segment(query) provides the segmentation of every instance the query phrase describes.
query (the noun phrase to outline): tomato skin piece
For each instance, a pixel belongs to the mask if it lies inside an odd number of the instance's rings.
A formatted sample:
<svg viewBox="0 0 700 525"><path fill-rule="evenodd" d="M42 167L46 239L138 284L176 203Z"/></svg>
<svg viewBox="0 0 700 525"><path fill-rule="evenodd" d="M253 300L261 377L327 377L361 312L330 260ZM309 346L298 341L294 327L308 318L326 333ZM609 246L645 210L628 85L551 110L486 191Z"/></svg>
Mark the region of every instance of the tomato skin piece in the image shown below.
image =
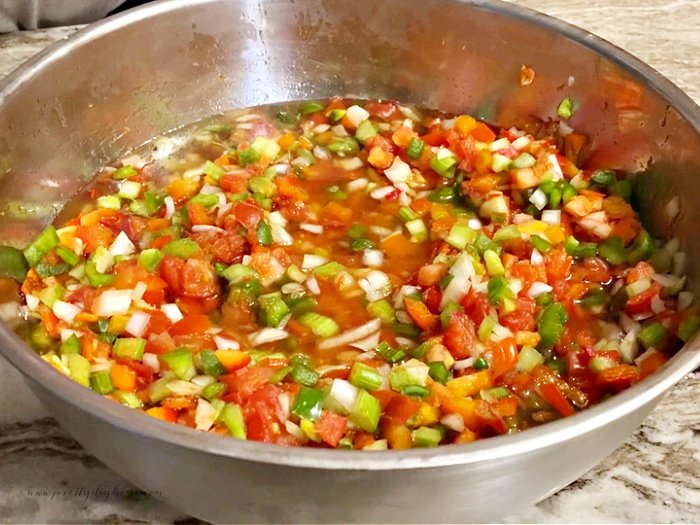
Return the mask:
<svg viewBox="0 0 700 525"><path fill-rule="evenodd" d="M206 315L201 314L197 315L189 315L171 326L168 331L171 336L192 335L201 335L212 326L211 319Z"/></svg>
<svg viewBox="0 0 700 525"><path fill-rule="evenodd" d="M625 364L620 364L607 369L597 374L598 381L602 386L618 389L623 389L627 388L639 380L639 372L636 367Z"/></svg>
<svg viewBox="0 0 700 525"><path fill-rule="evenodd" d="M443 343L455 359L464 359L470 356L472 347L476 337L475 325L471 318L463 311L457 309L450 317L448 324L443 336Z"/></svg>
<svg viewBox="0 0 700 525"><path fill-rule="evenodd" d="M513 368L517 362L518 358L518 352L516 343L514 339L509 337L502 340L494 345L492 353L492 360L490 369L492 370L494 378L497 378L504 374Z"/></svg>
<svg viewBox="0 0 700 525"><path fill-rule="evenodd" d="M545 400L563 416L565 417L573 415L575 411L573 407L570 403L564 396L555 384L551 383L544 383L539 385L539 390Z"/></svg>
<svg viewBox="0 0 700 525"><path fill-rule="evenodd" d="M322 440L333 448L337 447L347 428L347 418L326 410L324 410L319 419L315 424L315 429L317 433Z"/></svg>

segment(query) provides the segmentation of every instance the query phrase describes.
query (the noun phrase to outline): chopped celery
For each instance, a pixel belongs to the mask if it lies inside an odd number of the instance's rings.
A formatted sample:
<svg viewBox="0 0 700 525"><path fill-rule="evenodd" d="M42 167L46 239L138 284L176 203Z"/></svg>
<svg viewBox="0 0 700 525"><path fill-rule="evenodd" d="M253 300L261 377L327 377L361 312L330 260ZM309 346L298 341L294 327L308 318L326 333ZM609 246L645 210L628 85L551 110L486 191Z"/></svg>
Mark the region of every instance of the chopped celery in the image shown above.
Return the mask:
<svg viewBox="0 0 700 525"><path fill-rule="evenodd" d="M358 141L351 137L343 137L341 138L334 138L328 146L327 145L328 150L341 156L351 156L357 154L359 151L359 146Z"/></svg>
<svg viewBox="0 0 700 525"><path fill-rule="evenodd" d="M260 221L257 228L256 232L258 244L265 246L270 246L273 242L272 233L270 225L265 221Z"/></svg>
<svg viewBox="0 0 700 525"><path fill-rule="evenodd" d="M447 178L453 178L455 173L455 169L457 164L457 159L451 155L442 157L438 157L438 155L434 155L430 161L430 167L437 173L441 176Z"/></svg>
<svg viewBox="0 0 700 525"><path fill-rule="evenodd" d="M535 249L536 249L541 253L546 253L550 251L552 247L551 243L539 236L535 235L530 237L530 241Z"/></svg>
<svg viewBox="0 0 700 525"><path fill-rule="evenodd" d="M83 386L90 386L90 364L88 360L78 353L72 353L67 356L68 368L70 371L71 378Z"/></svg>
<svg viewBox="0 0 700 525"><path fill-rule="evenodd" d="M115 341L113 352L114 357L122 357L137 360L141 360L146 346L146 340L142 338L120 338Z"/></svg>
<svg viewBox="0 0 700 525"><path fill-rule="evenodd" d="M111 175L114 180L123 180L133 176L137 174L137 171L135 167L128 165L126 165L119 168Z"/></svg>
<svg viewBox="0 0 700 525"><path fill-rule="evenodd" d="M392 347L389 343L385 342L381 342L376 350L384 359L390 363L397 363L405 358L405 353L403 350Z"/></svg>
<svg viewBox="0 0 700 525"><path fill-rule="evenodd" d="M211 401L222 396L227 389L227 386L223 383L218 382L214 382L205 386L202 391L202 397L210 401Z"/></svg>
<svg viewBox="0 0 700 525"><path fill-rule="evenodd" d="M381 407L378 399L362 388L359 392L349 416L350 420L364 431L372 433L376 431L381 414Z"/></svg>
<svg viewBox="0 0 700 525"><path fill-rule="evenodd" d="M441 431L435 428L422 426L412 431L411 435L414 447L437 447L443 438L443 435Z"/></svg>
<svg viewBox="0 0 700 525"><path fill-rule="evenodd" d="M135 409L142 408L143 404L139 398L132 392L118 390L114 392L114 394L122 404L130 408Z"/></svg>
<svg viewBox="0 0 700 525"><path fill-rule="evenodd" d="M653 322L646 324L642 327L637 335L640 342L647 348L653 347L662 342L666 335L667 331L664 325L659 322Z"/></svg>
<svg viewBox="0 0 700 525"><path fill-rule="evenodd" d="M63 356L80 353L81 349L80 339L75 334L71 334L66 340L62 342L60 349L60 354Z"/></svg>
<svg viewBox="0 0 700 525"><path fill-rule="evenodd" d="M203 206L207 208L210 208L216 205L219 201L218 195L212 194L204 194L200 193L192 197L189 201L189 203L198 204Z"/></svg>
<svg viewBox="0 0 700 525"><path fill-rule="evenodd" d="M370 366L357 361L353 364L348 381L356 387L372 391L379 389L383 383L383 378L376 368Z"/></svg>
<svg viewBox="0 0 700 525"><path fill-rule="evenodd" d="M578 107L577 102L571 97L567 95L560 103L557 108L557 113L561 119L568 119L572 117L575 113Z"/></svg>
<svg viewBox="0 0 700 525"><path fill-rule="evenodd" d="M247 437L246 426L241 407L239 405L228 403L223 409L221 415L222 420L228 429L232 437L245 440Z"/></svg>
<svg viewBox="0 0 700 525"><path fill-rule="evenodd" d="M96 266L94 260L89 260L85 266L85 274L87 278L90 285L96 287L102 287L110 285L114 281L115 277L114 275L101 273L102 272L97 271Z"/></svg>
<svg viewBox="0 0 700 525"><path fill-rule="evenodd" d="M339 263L334 261L330 261L318 267L314 270L314 274L318 277L326 279L334 278L339 274L346 271L346 267Z"/></svg>
<svg viewBox="0 0 700 525"><path fill-rule="evenodd" d="M403 395L417 397L426 397L430 395L430 391L427 387L419 385L408 385L399 389Z"/></svg>
<svg viewBox="0 0 700 525"><path fill-rule="evenodd" d="M486 250L483 255L487 271L490 276L505 275L505 269L498 254L491 250Z"/></svg>
<svg viewBox="0 0 700 525"><path fill-rule="evenodd" d="M306 312L298 319L301 323L311 329L312 333L318 337L326 338L334 335L338 333L339 327L336 322L332 319L323 315L313 312Z"/></svg>
<svg viewBox="0 0 700 525"><path fill-rule="evenodd" d="M109 370L102 370L93 374L90 378L90 386L92 390L102 395L108 394L114 390L114 387L111 378Z"/></svg>
<svg viewBox="0 0 700 525"><path fill-rule="evenodd" d="M42 302L51 308L53 307L56 301L61 300L66 290L61 284L55 284L41 290L38 294L38 296L41 302Z"/></svg>
<svg viewBox="0 0 700 525"><path fill-rule="evenodd" d="M161 355L160 359L165 362L175 375L181 379L188 380L196 375L196 370L193 355L191 351L187 348L183 347Z"/></svg>
<svg viewBox="0 0 700 525"><path fill-rule="evenodd" d="M237 151L238 162L240 166L246 166L252 164L256 162L260 159L260 154L254 149L250 147L244 150Z"/></svg>
<svg viewBox="0 0 700 525"><path fill-rule="evenodd" d="M451 203L458 200L458 195L453 185L447 185L434 190L429 194L428 199L430 202L439 203Z"/></svg>
<svg viewBox="0 0 700 525"><path fill-rule="evenodd" d="M679 325L677 335L685 344L693 337L700 327L700 317L696 315L690 315L683 320Z"/></svg>
<svg viewBox="0 0 700 525"><path fill-rule="evenodd" d="M451 229L446 239L446 242L451 245L460 250L464 250L467 245L473 243L476 239L478 235L476 231L472 229L466 224L455 224Z"/></svg>
<svg viewBox="0 0 700 525"><path fill-rule="evenodd" d="M520 351L515 369L521 372L531 372L535 367L544 363L545 359L537 350L529 346L524 346Z"/></svg>
<svg viewBox="0 0 700 525"><path fill-rule="evenodd" d="M395 320L395 312L393 307L390 302L385 299L381 299L381 300L369 303L366 308L368 313L371 317L378 318L384 322L387 323L391 322Z"/></svg>
<svg viewBox="0 0 700 525"><path fill-rule="evenodd" d="M414 219L416 220L409 221L405 223L405 226L411 235L411 239L413 242L420 243L425 242L428 238L428 231L422 219Z"/></svg>
<svg viewBox="0 0 700 525"><path fill-rule="evenodd" d="M501 275L496 275L490 279L487 286L488 294L488 299L491 304L497 304L501 302L505 299L512 299L514 294L510 288L507 280Z"/></svg>
<svg viewBox="0 0 700 525"><path fill-rule="evenodd" d="M59 245L56 248L56 252L59 257L66 263L71 266L75 266L80 261L80 257L73 251L63 246Z"/></svg>
<svg viewBox="0 0 700 525"><path fill-rule="evenodd" d="M429 368L429 376L434 380L442 384L446 384L446 383L450 378L450 373L447 367L443 361L435 361L428 364Z"/></svg>
<svg viewBox="0 0 700 525"><path fill-rule="evenodd" d="M220 273L229 283L237 283L248 280L258 279L258 273L250 267L242 264L233 264Z"/></svg>

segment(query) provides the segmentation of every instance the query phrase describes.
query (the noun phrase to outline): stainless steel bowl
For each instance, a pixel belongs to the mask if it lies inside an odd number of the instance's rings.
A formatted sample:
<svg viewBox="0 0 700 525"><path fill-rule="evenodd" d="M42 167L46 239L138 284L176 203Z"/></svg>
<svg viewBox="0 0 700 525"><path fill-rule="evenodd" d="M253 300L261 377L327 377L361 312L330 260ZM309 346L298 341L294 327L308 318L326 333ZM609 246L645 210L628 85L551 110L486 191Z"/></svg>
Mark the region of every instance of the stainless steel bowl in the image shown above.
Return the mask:
<svg viewBox="0 0 700 525"><path fill-rule="evenodd" d="M647 190L641 202L655 233L665 236L677 235L688 255L690 276L699 277L700 243L694 236L700 217L700 166L700 111L690 99L654 70L591 34L542 15L504 3L481 0L305 0L182 0L153 4L94 25L39 55L2 82L0 95L0 205L23 200L38 204L28 209L33 221L0 216L0 238L21 244L51 218L44 214L49 204L59 209L100 165L161 132L226 109L289 100L345 94L398 99L450 111L471 111L508 126L532 115L547 119L565 94L577 98L581 107L571 124L593 138L592 162L641 173ZM143 490L158 490L166 502L195 516L215 522L463 522L492 520L537 502L580 476L622 443L673 384L700 363L698 347L691 343L650 379L584 413L516 435L493 438L467 445L397 452L352 452L286 448L227 439L156 421L94 395L51 369L5 326L0 326L1 351L25 376L32 389L64 427L95 456ZM530 87L519 86L519 71L523 63L535 69L537 78ZM677 217L668 217L666 204L676 196L681 209Z"/></svg>

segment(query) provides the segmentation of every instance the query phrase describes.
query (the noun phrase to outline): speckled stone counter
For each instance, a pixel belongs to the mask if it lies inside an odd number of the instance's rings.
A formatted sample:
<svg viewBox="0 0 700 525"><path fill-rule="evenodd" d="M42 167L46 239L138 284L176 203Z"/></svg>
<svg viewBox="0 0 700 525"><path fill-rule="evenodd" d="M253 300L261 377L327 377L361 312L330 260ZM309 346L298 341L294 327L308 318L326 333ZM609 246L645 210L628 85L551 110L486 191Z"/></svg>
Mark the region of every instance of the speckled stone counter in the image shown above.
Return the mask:
<svg viewBox="0 0 700 525"><path fill-rule="evenodd" d="M157 500L157 495L143 493L113 473L86 452L61 429L39 404L14 369L0 359L0 523L199 523ZM636 522L659 523L700 523L700 374L693 374L680 383L666 398L631 438L602 463L577 481L536 506L508 518L503 522L575 523ZM583 27L627 49L661 71L696 99L700 101L700 0L512 0L518 4L535 8ZM77 28L69 27L0 36L0 77L51 43L72 34Z"/></svg>

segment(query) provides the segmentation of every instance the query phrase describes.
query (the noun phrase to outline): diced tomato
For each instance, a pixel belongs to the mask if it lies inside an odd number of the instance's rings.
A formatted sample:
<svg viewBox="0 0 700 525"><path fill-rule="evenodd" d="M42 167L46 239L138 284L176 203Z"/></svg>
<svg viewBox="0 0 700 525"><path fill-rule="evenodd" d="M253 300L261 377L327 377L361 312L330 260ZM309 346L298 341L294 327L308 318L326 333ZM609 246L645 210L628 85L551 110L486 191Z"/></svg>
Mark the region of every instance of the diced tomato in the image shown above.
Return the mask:
<svg viewBox="0 0 700 525"><path fill-rule="evenodd" d="M215 218L204 205L194 202L189 202L187 205L187 211L190 222L194 225L213 225Z"/></svg>
<svg viewBox="0 0 700 525"><path fill-rule="evenodd" d="M324 409L320 418L315 424L315 429L320 438L326 443L332 447L336 447L346 431L347 425L347 418Z"/></svg>
<svg viewBox="0 0 700 525"><path fill-rule="evenodd" d="M209 231L191 234L191 238L198 243L204 252L212 255L223 263L230 264L240 261L243 255L249 251L249 246L246 240L238 233L231 231Z"/></svg>
<svg viewBox="0 0 700 525"><path fill-rule="evenodd" d="M275 371L272 367L255 366L238 370L234 373L220 376L219 380L229 385L229 391L237 393L239 402L245 403L253 393L268 383Z"/></svg>
<svg viewBox="0 0 700 525"><path fill-rule="evenodd" d="M530 297L520 297L515 300L517 309L504 315L499 315L499 322L504 326L514 331L533 331L536 327L536 322L534 314L536 309L536 303Z"/></svg>
<svg viewBox="0 0 700 525"><path fill-rule="evenodd" d="M248 439L270 443L276 442L277 438L282 434L280 422L278 417L279 407L279 390L273 385L268 384L251 394L244 406L243 409Z"/></svg>
<svg viewBox="0 0 700 525"><path fill-rule="evenodd" d="M492 142L496 139L496 135L489 126L483 123L478 123L468 134L477 141L489 143Z"/></svg>
<svg viewBox="0 0 700 525"><path fill-rule="evenodd" d="M394 103L390 102L369 101L363 108L371 115L387 121L390 121L395 119L402 118L402 114Z"/></svg>
<svg viewBox="0 0 700 525"><path fill-rule="evenodd" d="M651 300L661 292L661 286L658 282L653 282L650 288L639 294L633 296L628 299L625 308L625 312L631 315L645 313L651 311Z"/></svg>
<svg viewBox="0 0 700 525"><path fill-rule="evenodd" d="M639 363L639 372L640 380L645 378L654 372L668 361L669 357L661 352L656 352L645 358Z"/></svg>
<svg viewBox="0 0 700 525"><path fill-rule="evenodd" d="M473 286L467 295L462 301L462 305L466 313L472 320L477 327L482 323L484 318L488 316L490 312L490 305L487 296L482 293L474 291Z"/></svg>
<svg viewBox="0 0 700 525"><path fill-rule="evenodd" d="M654 276L655 272L654 268L648 263L644 261L640 261L627 275L626 280L627 284L630 284L644 278L650 278Z"/></svg>
<svg viewBox="0 0 700 525"><path fill-rule="evenodd" d="M463 359L470 356L473 344L476 338L475 325L471 318L463 310L456 310L450 317L448 324L443 336L443 342L445 346L456 359Z"/></svg>
<svg viewBox="0 0 700 525"><path fill-rule="evenodd" d="M75 237L80 238L83 242L85 251L89 254L94 253L98 247L109 247L114 240L115 236L113 232L110 229L100 223L90 226L85 226L81 225L76 227L75 233Z"/></svg>
<svg viewBox="0 0 700 525"><path fill-rule="evenodd" d="M258 225L263 218L263 210L256 204L250 201L242 201L237 203L232 207L231 212L227 216L224 223L224 227L230 231L235 231L236 225L239 224L251 232L256 231ZM235 219L235 223L231 223L227 218L232 217Z"/></svg>
<svg viewBox="0 0 700 525"><path fill-rule="evenodd" d="M422 295L424 303L430 312L437 314L440 312L440 306L442 298L442 294L438 286L434 286L425 290Z"/></svg>
<svg viewBox="0 0 700 525"><path fill-rule="evenodd" d="M217 350L216 355L219 360L226 369L230 372L236 371L250 363L251 359L249 354L240 350L228 349L226 350Z"/></svg>
<svg viewBox="0 0 700 525"><path fill-rule="evenodd" d="M225 174L220 177L219 185L224 192L236 194L247 192L247 182L248 176L239 174Z"/></svg>
<svg viewBox="0 0 700 525"><path fill-rule="evenodd" d="M166 331L171 324L171 322L167 316L160 310L153 310L148 312L150 317L150 318L143 336L147 338L152 334L157 335Z"/></svg>
<svg viewBox="0 0 700 525"><path fill-rule="evenodd" d="M572 263L572 259L563 248L558 247L549 251L545 256L545 265L547 276L549 282L558 281L563 281L567 279Z"/></svg>
<svg viewBox="0 0 700 525"><path fill-rule="evenodd" d="M213 326L209 317L209 316L201 314L199 315L189 315L171 326L168 331L171 336L201 334Z"/></svg>
<svg viewBox="0 0 700 525"><path fill-rule="evenodd" d="M209 262L201 259L189 259L185 261L176 257L165 255L160 266L160 273L162 277L168 284L175 295L180 295L188 297L201 298L212 297L219 293L219 286L218 279L213 268Z"/></svg>

